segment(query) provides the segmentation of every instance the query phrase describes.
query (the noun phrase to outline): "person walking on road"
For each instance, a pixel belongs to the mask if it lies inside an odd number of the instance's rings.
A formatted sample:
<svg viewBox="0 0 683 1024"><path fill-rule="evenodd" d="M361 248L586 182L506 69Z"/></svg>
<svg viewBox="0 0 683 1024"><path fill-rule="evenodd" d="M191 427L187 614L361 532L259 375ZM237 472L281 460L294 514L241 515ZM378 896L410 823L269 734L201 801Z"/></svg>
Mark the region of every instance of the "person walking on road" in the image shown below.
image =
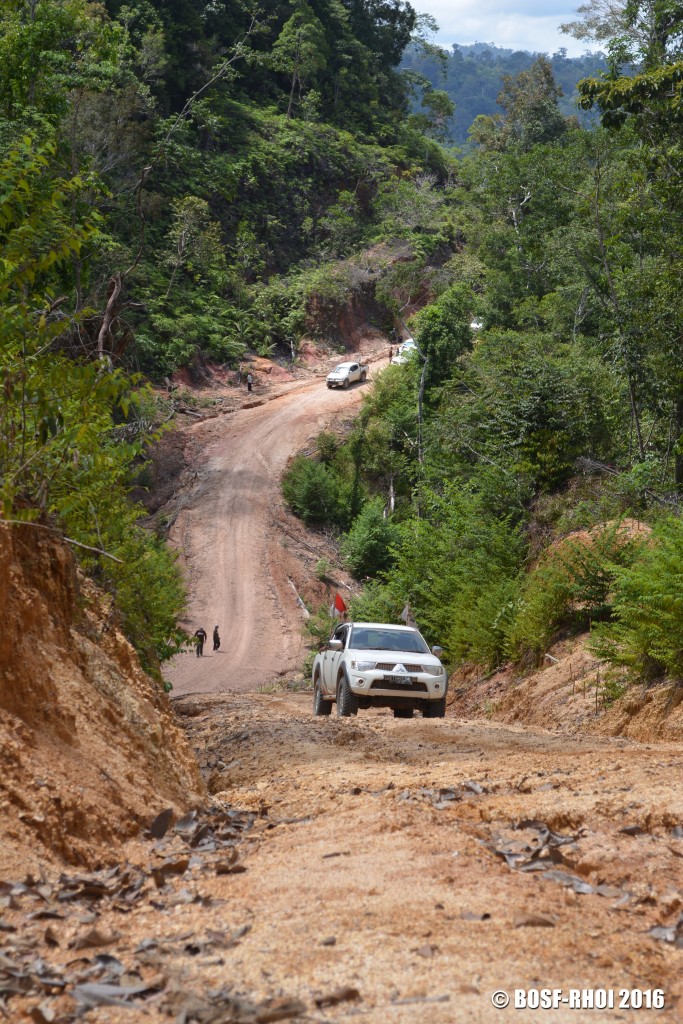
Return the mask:
<svg viewBox="0 0 683 1024"><path fill-rule="evenodd" d="M251 393L252 391L253 381L253 377L251 373L252 372L249 372L246 379L248 392Z"/></svg>
<svg viewBox="0 0 683 1024"><path fill-rule="evenodd" d="M219 628L216 624L213 631L213 650L216 651L220 648L220 643Z"/></svg>
<svg viewBox="0 0 683 1024"><path fill-rule="evenodd" d="M195 631L194 636L196 639L196 653L197 657L201 657L203 654L203 646L207 639L207 632L201 627Z"/></svg>

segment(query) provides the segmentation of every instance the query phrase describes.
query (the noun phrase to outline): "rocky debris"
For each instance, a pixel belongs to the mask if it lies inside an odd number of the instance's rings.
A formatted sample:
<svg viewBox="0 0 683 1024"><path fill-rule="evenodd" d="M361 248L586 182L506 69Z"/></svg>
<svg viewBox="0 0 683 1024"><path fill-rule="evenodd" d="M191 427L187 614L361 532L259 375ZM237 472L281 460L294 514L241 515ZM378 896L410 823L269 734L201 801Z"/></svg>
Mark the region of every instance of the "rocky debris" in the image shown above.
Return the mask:
<svg viewBox="0 0 683 1024"><path fill-rule="evenodd" d="M486 793L487 789L477 782L472 780L466 780L457 787L441 787L437 789L422 787L416 790L406 789L397 794L396 800L402 802L418 802L429 803L438 810L442 810L467 797L478 796Z"/></svg>
<svg viewBox="0 0 683 1024"><path fill-rule="evenodd" d="M360 992L356 988L349 986L345 986L336 989L324 995L316 996L314 1002L318 1008L330 1007L344 1002L361 1000Z"/></svg>
<svg viewBox="0 0 683 1024"><path fill-rule="evenodd" d="M570 852L577 853L581 834L563 835L553 831L543 820L520 820L514 827L515 831L525 831L532 834L530 839L509 839L497 834L493 841L484 843L495 855L502 858L510 869L526 873L539 872L543 879L557 883L581 895L595 894L620 901L620 908L630 901L630 894L621 887L603 884L594 885L572 872L559 869L554 865L573 866L577 858L570 856Z"/></svg>
<svg viewBox="0 0 683 1024"><path fill-rule="evenodd" d="M53 881L28 874L21 883L0 882L0 910L14 919L5 923L0 940L0 1009L10 1013L12 996L41 1000L31 1008L33 1019L69 1024L84 1010L99 1006L142 1006L166 990L169 976L164 966L164 955L193 956L236 945L250 929L250 924L230 933L207 929L204 936L189 935L182 946L178 937L170 941L150 937L131 950L121 929L111 929L99 923L100 917L112 911L124 916L146 904L158 911L193 902L205 905L215 902L209 891L200 893L199 885L229 863L229 874L246 870L236 848L253 825L256 814L217 804L176 817L172 809L165 809L152 820L146 832L151 857L143 867L125 863L90 872L62 873ZM286 1019L285 1006L254 1006L236 998L234 1005L219 996L206 1000L202 1015L183 1019L202 1021L219 1020L205 1009L221 1007L221 1021L252 1022ZM35 952L41 939L57 953L65 949L81 955L64 962L50 962ZM171 883L190 872L193 877L193 888L174 889ZM123 953L127 966L117 957L100 950L114 946ZM35 931L35 923L51 920L41 936ZM225 1007L234 1009L233 1017L225 1017ZM172 1003L178 995L168 993L167 1000ZM58 1009L51 1005L59 997Z"/></svg>
<svg viewBox="0 0 683 1024"><path fill-rule="evenodd" d="M664 926L660 925L652 927L649 931L649 935L658 940L672 944L679 949L683 949L683 914L681 914L676 922L673 926Z"/></svg>

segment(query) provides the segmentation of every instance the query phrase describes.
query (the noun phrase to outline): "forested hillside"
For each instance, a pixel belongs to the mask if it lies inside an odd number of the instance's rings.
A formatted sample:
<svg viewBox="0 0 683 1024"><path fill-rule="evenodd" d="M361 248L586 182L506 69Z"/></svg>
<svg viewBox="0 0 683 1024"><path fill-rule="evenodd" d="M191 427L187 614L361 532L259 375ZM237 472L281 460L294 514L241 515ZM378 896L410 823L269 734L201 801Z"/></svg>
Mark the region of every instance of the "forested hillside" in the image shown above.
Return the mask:
<svg viewBox="0 0 683 1024"><path fill-rule="evenodd" d="M451 140L461 146L467 142L469 128L478 115L493 115L500 112L496 102L505 77L513 77L529 69L539 55L523 50L515 51L490 44L476 43L469 45L453 44L451 51L443 50L439 59L416 46L408 47L401 66L424 76L435 90L443 90L454 104L455 109L448 126ZM562 114L577 116L586 126L591 121L587 113L579 109L577 85L584 78L593 77L607 69L606 56L600 51L588 51L580 57L567 57L566 48L560 47L549 59L555 80L561 92L558 104Z"/></svg>
<svg viewBox="0 0 683 1024"><path fill-rule="evenodd" d="M397 68L417 21L410 4L374 2L270 4L253 16L240 4L185 0L96 4L81 0L5 0L0 5L0 353L4 394L0 414L0 464L3 516L9 520L60 525L80 547L85 566L116 594L126 629L151 668L183 639L174 626L183 602L182 588L166 544L135 526L141 511L128 503L128 488L158 412L139 372L157 380L180 366L201 365L206 358L234 366L248 349L264 354L277 344L293 355L306 327L315 330L331 304L344 301L347 285L371 281L372 267L343 262L373 221L395 216L403 191L414 197L446 178L447 157L407 118L408 90Z"/></svg>
<svg viewBox="0 0 683 1024"><path fill-rule="evenodd" d="M152 670L184 641L176 627L184 592L166 543L138 526L140 512L127 497L157 415L156 399L144 382L208 360L234 366L246 352L295 354L303 337L336 343L343 309L360 300L387 332L408 323L420 346L415 359L380 376L349 439L321 438L319 460L297 459L285 483L287 500L305 519L337 531L348 566L368 582L357 613L395 619L408 600L419 622L458 661L490 667L507 658L531 666L558 635L592 625L596 652L642 678L683 672L680 591L683 539L678 513L683 474L683 382L681 362L681 21L659 5L621 7L592 33L610 43L608 73L581 85L582 106L603 116L590 130L562 111L552 64L542 57L502 82L497 111L474 119L472 152L456 162L441 145L450 108L443 91L398 68L410 38L429 50L410 4L329 0L272 5L253 18L239 4L180 0L98 5L79 0L8 0L0 5L0 356L4 392L0 413L2 516L28 530L61 528L78 545L85 567L116 596L125 629ZM630 515L653 526L645 544L619 526Z"/></svg>
<svg viewBox="0 0 683 1024"><path fill-rule="evenodd" d="M504 85L500 115L477 118L473 132L477 150L461 161L444 188L433 182L429 217L413 231L413 242L455 229L456 251L428 281L432 302L408 322L420 350L409 364L388 368L366 402L353 434L339 449L326 438L319 463L298 459L285 482L289 502L310 520L324 520L346 531L341 550L358 578L371 577L351 614L373 620L396 620L407 602L432 640L444 644L452 664L469 663L483 671L511 658L519 667L532 667L558 638L592 628L591 648L615 667L605 690L612 699L628 680L681 676L683 532L679 515L683 470L683 413L681 264L680 23L655 6L658 20L648 21L650 8L630 9L616 28L622 37L611 47L610 74L582 85L582 104L602 112L602 124L589 131L561 113L551 66L544 57ZM642 68L631 78L620 73L626 63ZM645 540L628 519L646 523Z"/></svg>

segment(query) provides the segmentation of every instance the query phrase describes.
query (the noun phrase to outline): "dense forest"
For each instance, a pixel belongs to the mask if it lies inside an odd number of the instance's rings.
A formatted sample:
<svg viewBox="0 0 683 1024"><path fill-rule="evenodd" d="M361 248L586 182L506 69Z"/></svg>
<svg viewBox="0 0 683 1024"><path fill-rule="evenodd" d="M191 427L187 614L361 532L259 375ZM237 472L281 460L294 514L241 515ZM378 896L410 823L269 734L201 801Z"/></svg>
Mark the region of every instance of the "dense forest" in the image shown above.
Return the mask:
<svg viewBox="0 0 683 1024"><path fill-rule="evenodd" d="M646 680L683 674L683 528L681 524L683 385L681 350L681 224L680 180L681 21L670 20L667 7L626 7L603 32L613 31L608 73L580 85L583 108L598 111L601 123L587 130L559 110L559 92L549 60L542 57L502 85L498 114L477 117L471 133L475 146L443 185L433 180L420 219L412 222L410 241L414 254L430 247L434 238L448 239L453 253L436 268L424 262L413 278L405 266L390 285L397 310L428 288L432 300L407 323L420 347L411 364L388 368L367 400L351 437L342 446L326 435L320 441L321 460L297 459L283 485L291 506L310 521L326 521L343 531L342 551L348 565L367 585L350 610L353 617L395 622L407 602L430 638L443 644L452 664L470 664L485 672L507 660L531 669L557 639L591 629L591 648L612 666L604 685L610 700L632 679Z"/></svg>
<svg viewBox="0 0 683 1024"><path fill-rule="evenodd" d="M494 115L500 112L497 102L504 78L513 78L530 68L539 55L521 50L516 51L491 44L477 43L468 45L453 44L451 51L430 52L423 47L411 45L407 48L401 67L426 78L434 90L443 90L454 104L454 112L448 123L448 133L450 140L459 145L467 143L470 126L478 115ZM549 59L553 74L559 90L558 107L565 116L575 115L586 126L595 118L587 111L581 110L578 105L578 83L585 78L594 77L608 69L605 55L600 51L588 51L579 57L568 57L566 48L560 47Z"/></svg>
<svg viewBox="0 0 683 1024"><path fill-rule="evenodd" d="M420 624L457 661L491 667L507 657L530 666L561 632L593 624L595 650L641 677L681 673L683 536L678 513L683 474L683 378L681 364L681 21L661 2L612 8L607 23L588 5L580 29L609 44L606 73L581 83L581 105L599 115L588 129L562 110L552 63L542 57L502 81L497 110L474 120L471 152L458 161L441 145L453 107L443 88L399 65L409 42L429 54L422 21L404 0L320 0L266 5L256 17L236 1L0 0L0 370L0 481L3 517L34 529L58 527L79 544L84 566L115 596L124 626L152 670L184 641L175 624L184 602L180 580L166 542L138 526L140 513L127 496L155 420L155 397L144 381L210 360L234 365L246 351L295 355L303 336L333 342L337 313L359 295L386 329L401 323L406 308L420 308L409 324L420 346L413 362L389 368L378 381L349 438L322 437L319 460L297 458L283 486L290 505L311 523L333 526L350 569L369 581L355 611L393 620L408 600ZM619 526L628 515L653 526L646 543ZM559 539L581 528L584 541Z"/></svg>

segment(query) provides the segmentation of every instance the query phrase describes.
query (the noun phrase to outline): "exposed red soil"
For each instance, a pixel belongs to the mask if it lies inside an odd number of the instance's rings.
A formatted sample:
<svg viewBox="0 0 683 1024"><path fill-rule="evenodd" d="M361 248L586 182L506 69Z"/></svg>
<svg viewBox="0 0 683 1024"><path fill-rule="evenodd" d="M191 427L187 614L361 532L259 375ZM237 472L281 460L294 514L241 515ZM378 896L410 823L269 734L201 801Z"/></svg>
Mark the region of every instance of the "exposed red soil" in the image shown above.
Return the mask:
<svg viewBox="0 0 683 1024"><path fill-rule="evenodd" d="M169 803L181 809L201 796L203 788L197 767L162 689L141 670L135 653L118 629L108 600L77 571L70 550L50 532L29 526L0 527L0 760L0 870L22 872L50 862L89 864L118 858L122 841L135 834L152 809Z"/></svg>

